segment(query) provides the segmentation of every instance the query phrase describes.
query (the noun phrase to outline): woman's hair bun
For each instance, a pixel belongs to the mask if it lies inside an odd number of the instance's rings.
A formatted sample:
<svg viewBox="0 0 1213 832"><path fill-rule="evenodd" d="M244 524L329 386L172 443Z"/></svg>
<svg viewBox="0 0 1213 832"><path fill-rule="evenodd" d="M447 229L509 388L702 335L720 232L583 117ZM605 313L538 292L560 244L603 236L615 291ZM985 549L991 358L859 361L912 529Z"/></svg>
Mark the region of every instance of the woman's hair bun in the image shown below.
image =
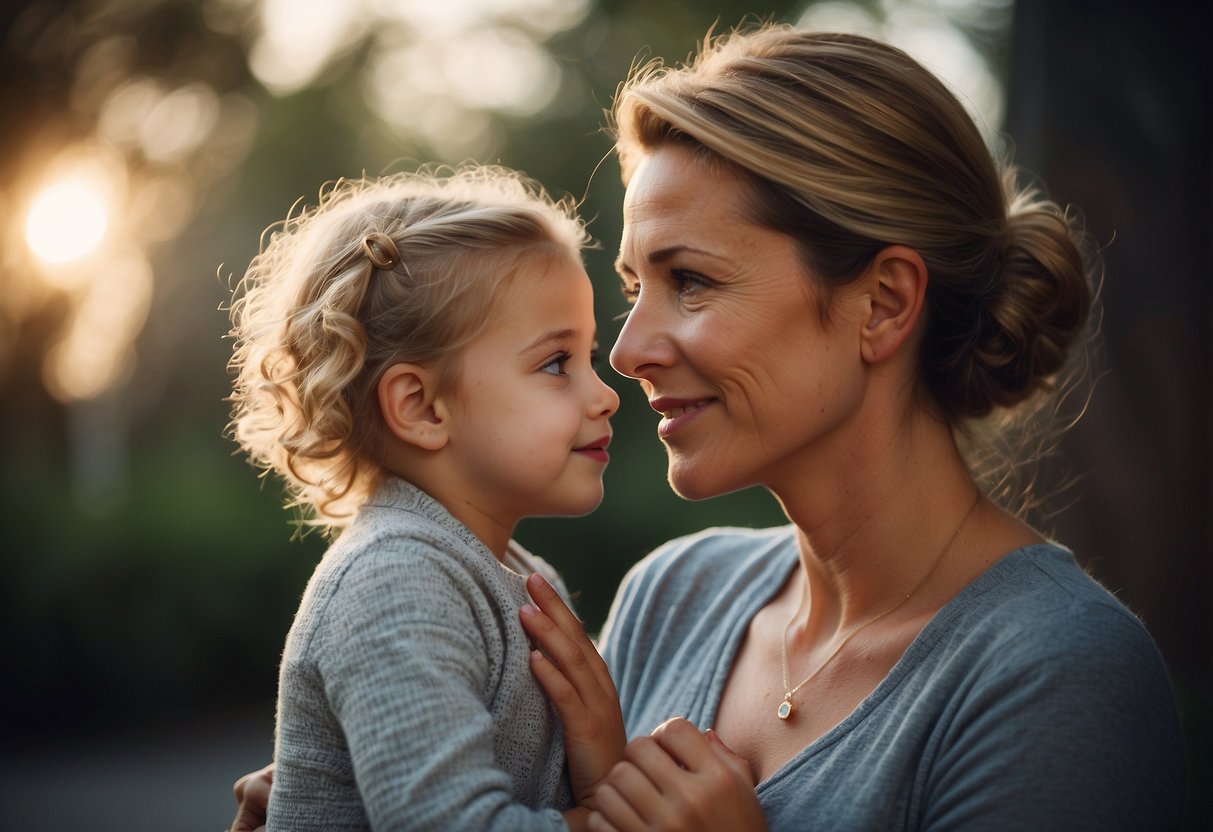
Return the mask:
<svg viewBox="0 0 1213 832"><path fill-rule="evenodd" d="M995 290L979 301L971 344L968 383L958 387L965 399L956 410L958 416L981 417L996 407L1010 407L1032 396L1064 368L1070 349L1084 329L1090 313L1092 295L1083 258L1075 239L1081 239L1074 220L1049 201L1019 200L1025 204L1013 205L1007 221L1006 237L993 282Z"/></svg>

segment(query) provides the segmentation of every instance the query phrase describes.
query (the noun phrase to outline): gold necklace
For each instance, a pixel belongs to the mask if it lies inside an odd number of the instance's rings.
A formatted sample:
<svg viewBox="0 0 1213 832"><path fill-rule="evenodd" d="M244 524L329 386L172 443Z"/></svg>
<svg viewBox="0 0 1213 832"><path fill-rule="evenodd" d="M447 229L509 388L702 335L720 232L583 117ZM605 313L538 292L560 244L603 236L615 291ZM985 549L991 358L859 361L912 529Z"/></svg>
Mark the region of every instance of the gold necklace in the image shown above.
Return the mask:
<svg viewBox="0 0 1213 832"><path fill-rule="evenodd" d="M953 542L980 502L981 493L979 489L976 497L955 531L949 537L944 547L927 572L909 592L891 607L870 619L850 632L815 670L794 687L789 687L788 645L788 634L799 613L799 607L794 613L785 628L781 645L782 653L782 669L783 687L785 691L784 699L777 708L777 715L780 720L790 719L794 709L792 698L802 687L814 679L838 654L853 637L868 627L899 609L928 582L942 562Z"/></svg>

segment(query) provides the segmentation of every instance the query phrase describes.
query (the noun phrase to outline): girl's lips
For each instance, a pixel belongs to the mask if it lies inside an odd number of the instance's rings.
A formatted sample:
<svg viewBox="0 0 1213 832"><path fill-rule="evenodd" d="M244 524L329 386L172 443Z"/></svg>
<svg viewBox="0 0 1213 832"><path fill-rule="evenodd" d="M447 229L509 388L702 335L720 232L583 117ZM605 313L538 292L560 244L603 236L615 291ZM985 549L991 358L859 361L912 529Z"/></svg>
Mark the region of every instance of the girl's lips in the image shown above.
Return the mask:
<svg viewBox="0 0 1213 832"><path fill-rule="evenodd" d="M588 457L593 460L606 464L609 460L609 455L607 451L607 447L611 439L611 435L607 435L593 442L581 447L575 448L574 452Z"/></svg>
<svg viewBox="0 0 1213 832"><path fill-rule="evenodd" d="M650 400L649 404L652 409L660 413L663 417L658 424L658 434L661 439L666 439L692 421L706 408L718 400L713 397L698 399L678 399L662 397Z"/></svg>

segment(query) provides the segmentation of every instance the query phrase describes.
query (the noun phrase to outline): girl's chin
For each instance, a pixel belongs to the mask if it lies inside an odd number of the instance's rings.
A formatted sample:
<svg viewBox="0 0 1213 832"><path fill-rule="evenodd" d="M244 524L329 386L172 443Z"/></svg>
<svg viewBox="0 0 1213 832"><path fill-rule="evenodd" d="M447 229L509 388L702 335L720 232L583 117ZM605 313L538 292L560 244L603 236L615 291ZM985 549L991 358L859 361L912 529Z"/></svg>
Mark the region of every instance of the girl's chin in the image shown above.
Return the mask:
<svg viewBox="0 0 1213 832"><path fill-rule="evenodd" d="M599 507L603 499L604 493L600 483L597 492L587 493L583 499L568 507L567 511L561 513L569 516L583 516L591 513Z"/></svg>

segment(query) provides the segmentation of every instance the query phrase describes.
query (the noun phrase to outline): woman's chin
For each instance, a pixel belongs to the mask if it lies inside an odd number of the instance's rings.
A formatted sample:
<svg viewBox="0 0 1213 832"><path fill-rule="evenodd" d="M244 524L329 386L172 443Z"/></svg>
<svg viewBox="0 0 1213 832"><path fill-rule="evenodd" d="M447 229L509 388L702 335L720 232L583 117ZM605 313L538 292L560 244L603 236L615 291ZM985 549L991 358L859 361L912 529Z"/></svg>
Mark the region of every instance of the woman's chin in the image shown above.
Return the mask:
<svg viewBox="0 0 1213 832"><path fill-rule="evenodd" d="M698 501L722 495L738 489L737 487L729 487L712 475L720 473L708 470L700 466L679 466L671 462L667 476L668 485L680 498L690 501Z"/></svg>

